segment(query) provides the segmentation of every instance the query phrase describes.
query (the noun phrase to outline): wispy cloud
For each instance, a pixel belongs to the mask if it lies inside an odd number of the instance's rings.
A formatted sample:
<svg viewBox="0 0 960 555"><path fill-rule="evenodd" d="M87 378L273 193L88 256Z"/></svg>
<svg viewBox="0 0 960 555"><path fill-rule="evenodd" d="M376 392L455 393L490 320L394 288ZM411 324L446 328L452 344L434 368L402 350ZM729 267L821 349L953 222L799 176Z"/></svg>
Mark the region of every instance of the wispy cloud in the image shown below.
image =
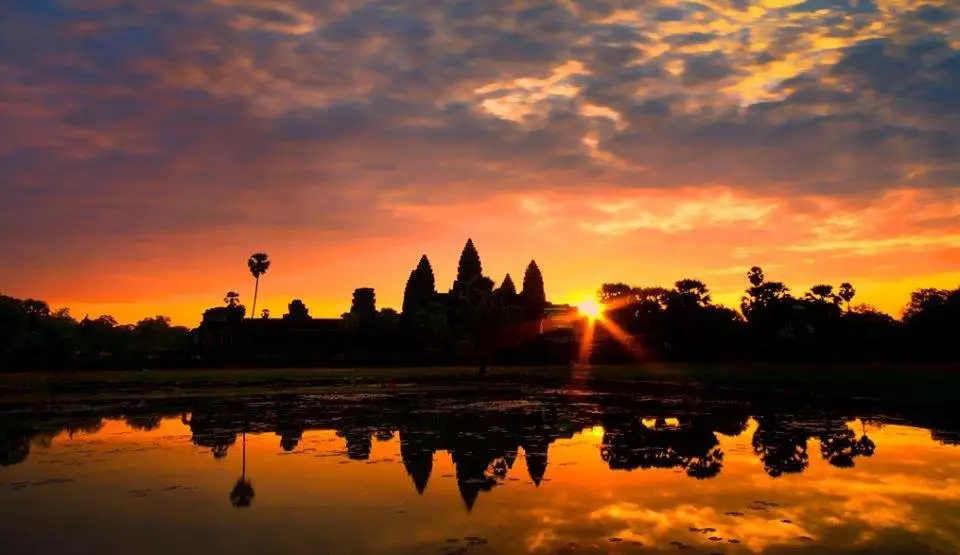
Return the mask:
<svg viewBox="0 0 960 555"><path fill-rule="evenodd" d="M617 0L566 1L176 0L161 3L96 0L46 0L6 3L0 11L0 246L15 268L0 278L0 288L20 291L36 283L53 283L44 253L89 271L69 283L50 285L66 298L106 285L84 276L128 258L163 259L172 246L226 236L238 244L307 242L318 252L335 252L349 242L412 240L470 227L489 230L530 218L548 250L552 240L543 230L559 228L572 256L594 253L596 242L653 232L670 236L691 255L726 268L737 261L733 248L772 258L775 251L824 257L846 252L859 256L938 250L937 265L955 255L956 211L960 168L960 5L944 0L862 0L858 2ZM705 257L676 236L700 233L730 247ZM911 195L910 214L899 220L888 200ZM579 198L576 211L556 205Z"/></svg>

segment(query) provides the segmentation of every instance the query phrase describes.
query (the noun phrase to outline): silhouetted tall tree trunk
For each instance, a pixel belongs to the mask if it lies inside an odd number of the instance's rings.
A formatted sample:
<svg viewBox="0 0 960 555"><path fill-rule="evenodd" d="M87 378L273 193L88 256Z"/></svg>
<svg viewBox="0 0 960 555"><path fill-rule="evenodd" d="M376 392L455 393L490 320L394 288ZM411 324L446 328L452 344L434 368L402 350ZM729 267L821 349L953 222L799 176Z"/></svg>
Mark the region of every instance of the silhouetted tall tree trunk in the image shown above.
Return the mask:
<svg viewBox="0 0 960 555"><path fill-rule="evenodd" d="M269 268L271 263L267 254L262 252L251 255L247 262L249 270L255 279L255 289L253 306L251 312L251 318L253 318L256 313L256 304L258 295L259 279L262 275L266 273Z"/></svg>
<svg viewBox="0 0 960 555"><path fill-rule="evenodd" d="M256 308L258 293L259 279L258 275L255 279L255 290L252 308L250 315L251 319L256 312Z"/></svg>
<svg viewBox="0 0 960 555"><path fill-rule="evenodd" d="M242 432L242 467L241 476L230 493L230 500L232 505L238 508L249 507L255 496L255 492L251 483L247 481L245 476L246 464L246 433L244 429Z"/></svg>

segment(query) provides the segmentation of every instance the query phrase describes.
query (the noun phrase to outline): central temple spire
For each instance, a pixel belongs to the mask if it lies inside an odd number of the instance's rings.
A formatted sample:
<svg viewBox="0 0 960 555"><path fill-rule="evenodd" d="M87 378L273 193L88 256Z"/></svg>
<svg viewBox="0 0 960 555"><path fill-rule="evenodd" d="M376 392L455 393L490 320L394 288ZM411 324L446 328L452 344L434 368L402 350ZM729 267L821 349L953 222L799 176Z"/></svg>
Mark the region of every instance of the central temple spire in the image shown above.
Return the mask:
<svg viewBox="0 0 960 555"><path fill-rule="evenodd" d="M457 276L453 286L453 290L460 290L464 289L473 281L482 278L482 266L478 252L472 240L468 239L464 247L459 260Z"/></svg>

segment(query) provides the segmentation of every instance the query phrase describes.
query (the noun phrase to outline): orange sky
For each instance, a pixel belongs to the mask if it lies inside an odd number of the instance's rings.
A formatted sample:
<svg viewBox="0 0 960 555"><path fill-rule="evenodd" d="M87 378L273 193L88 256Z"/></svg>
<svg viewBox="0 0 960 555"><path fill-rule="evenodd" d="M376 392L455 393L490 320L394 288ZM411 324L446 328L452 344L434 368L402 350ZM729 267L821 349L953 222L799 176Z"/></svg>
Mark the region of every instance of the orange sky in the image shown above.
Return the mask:
<svg viewBox="0 0 960 555"><path fill-rule="evenodd" d="M476 241L487 273L498 281L509 271L517 282L531 257L542 267L550 300L576 303L606 281L662 286L690 276L704 280L720 302L736 307L750 266L759 265L798 294L814 283L852 281L861 301L897 315L915 288L960 286L960 6L941 0L829 3L816 10L785 0L526 2L413 2L391 7L383 0L317 3L306 0L206 0L184 3L42 3L6 8L0 25L0 114L0 247L5 263L0 292L70 307L76 316L110 313L124 323L160 313L189 326L233 288L250 305L253 286L244 262L251 252L266 251L273 259L258 306L280 316L292 298L302 298L314 316L336 316L346 310L354 287L375 286L380 306L399 308L404 281L422 253L429 254L442 290L452 283L458 254L468 236Z"/></svg>

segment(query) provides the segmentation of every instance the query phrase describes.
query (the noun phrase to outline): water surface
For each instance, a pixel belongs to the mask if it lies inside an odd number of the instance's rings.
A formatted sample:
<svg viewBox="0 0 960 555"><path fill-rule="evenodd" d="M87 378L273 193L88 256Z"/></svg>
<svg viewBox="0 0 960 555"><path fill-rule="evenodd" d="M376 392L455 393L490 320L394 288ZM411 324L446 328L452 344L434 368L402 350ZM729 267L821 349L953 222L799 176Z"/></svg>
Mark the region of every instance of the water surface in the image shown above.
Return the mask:
<svg viewBox="0 0 960 555"><path fill-rule="evenodd" d="M750 401L541 391L502 392L351 393L123 402L4 410L0 431L0 552L7 554L136 553L343 553L347 554L554 553L958 553L960 529L960 434L935 414L850 409L767 407Z"/></svg>

